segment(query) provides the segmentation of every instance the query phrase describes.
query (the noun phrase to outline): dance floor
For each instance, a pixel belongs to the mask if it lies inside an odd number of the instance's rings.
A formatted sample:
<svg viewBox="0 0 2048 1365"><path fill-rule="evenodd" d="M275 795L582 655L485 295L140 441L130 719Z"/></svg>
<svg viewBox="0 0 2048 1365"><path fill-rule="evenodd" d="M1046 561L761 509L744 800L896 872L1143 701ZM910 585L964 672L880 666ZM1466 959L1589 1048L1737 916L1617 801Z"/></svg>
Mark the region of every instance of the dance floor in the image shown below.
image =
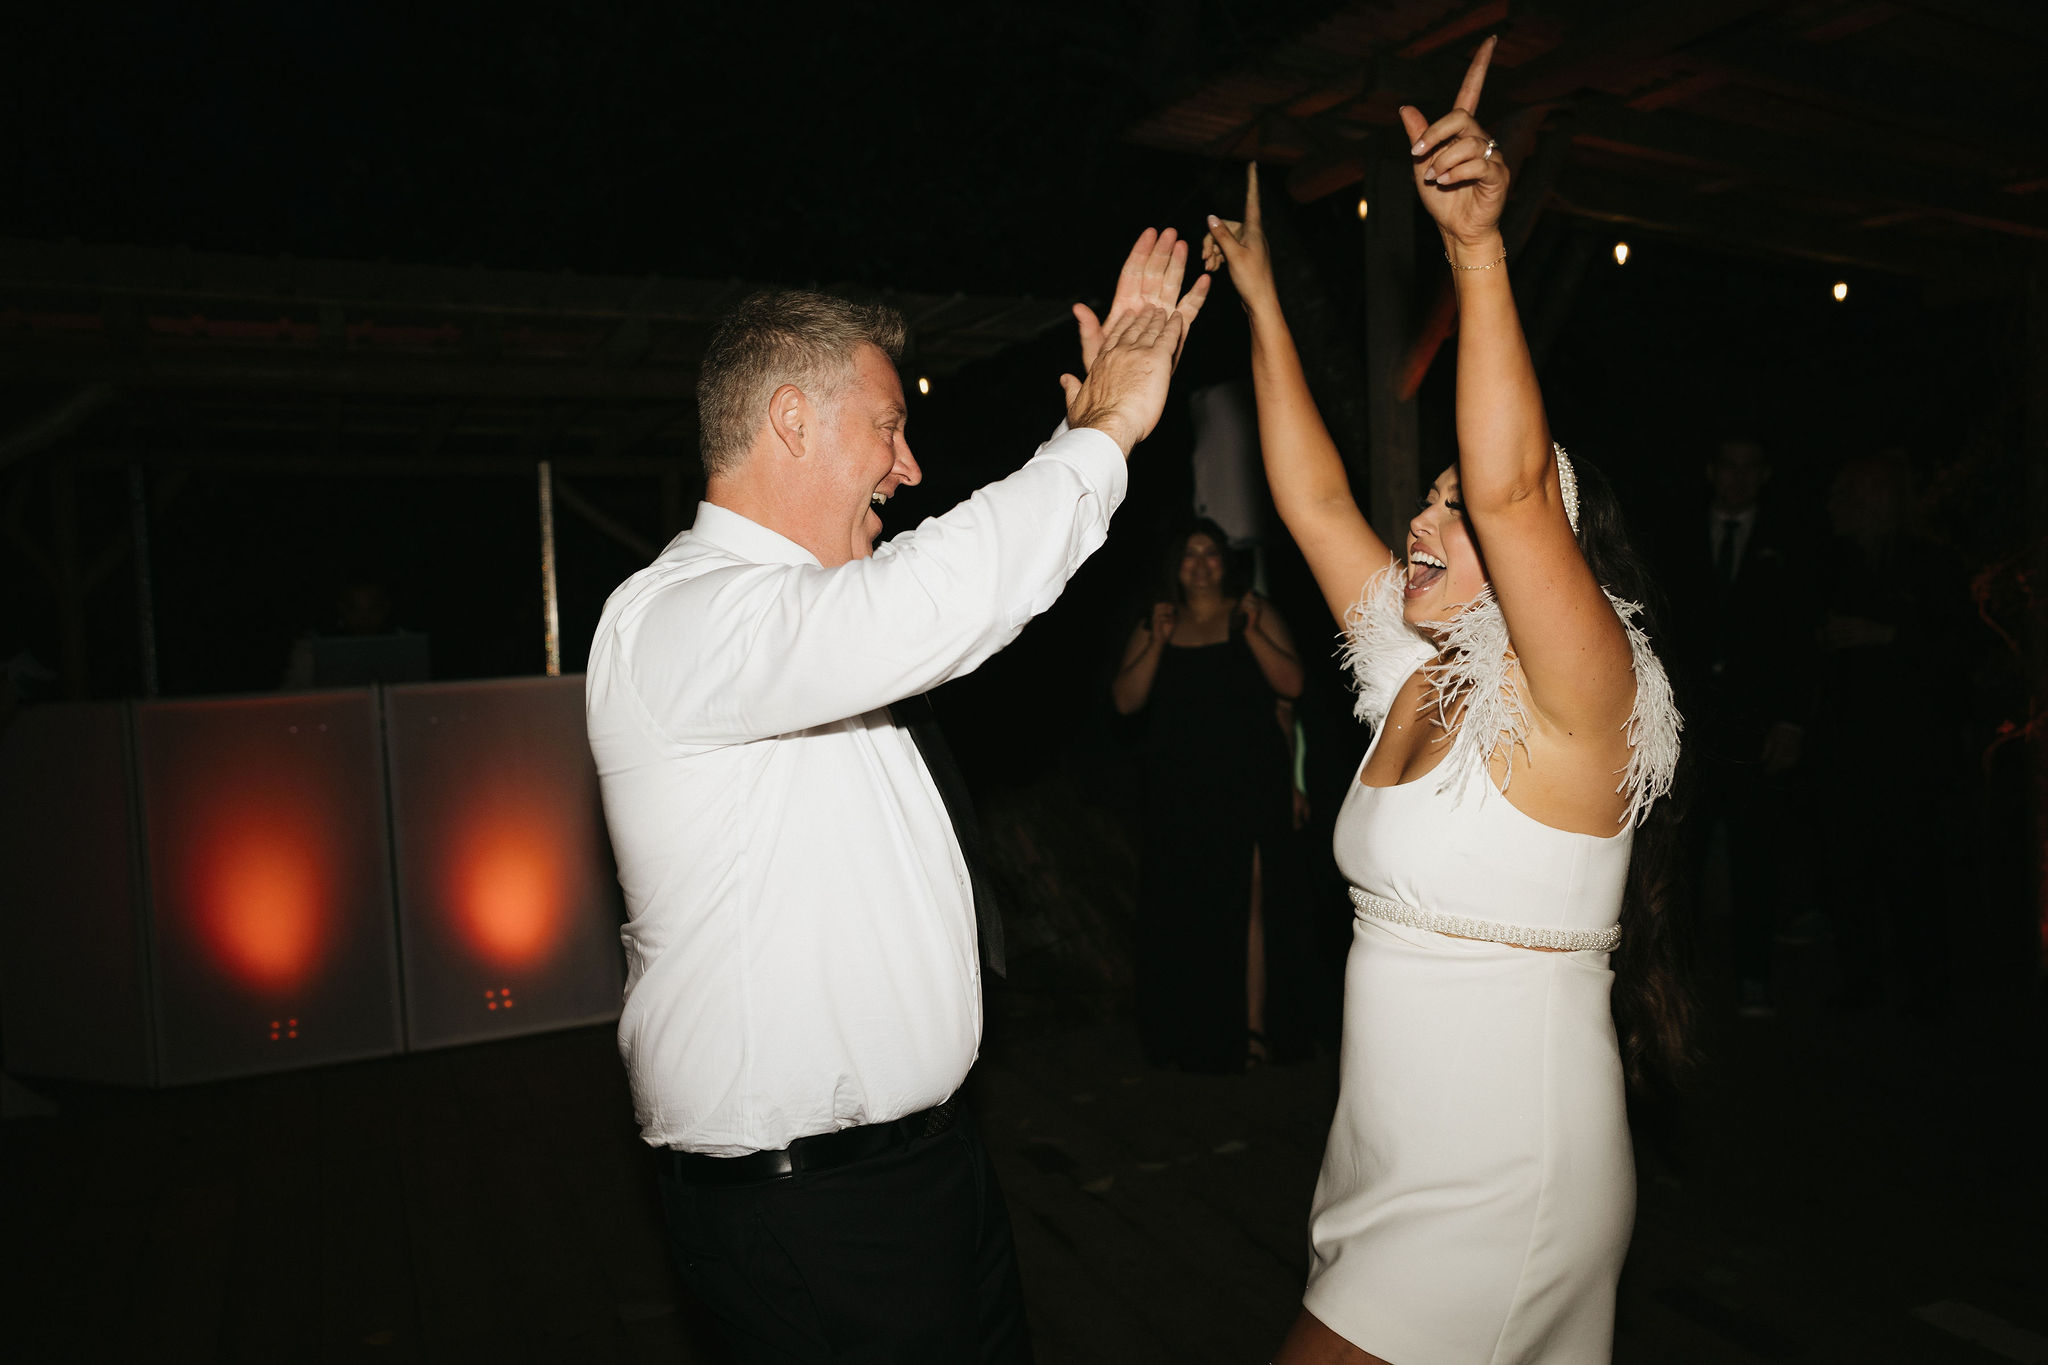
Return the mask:
<svg viewBox="0 0 2048 1365"><path fill-rule="evenodd" d="M710 1331L671 1279L609 1029L595 1029L154 1094L65 1087L57 1115L9 1120L0 1154L6 1297L0 1355L12 1360L718 1361ZM1937 1028L1797 1011L1717 1037L1718 1061L1659 1143L1643 1139L1641 1215L1619 1311L1617 1359L1634 1362L2041 1360L2048 1316L2037 1040L1988 1045L1985 1019ZM995 1043L970 1087L1008 1189L1040 1358L1046 1362L1263 1362L1292 1316L1305 1266L1303 1223L1335 1084L1328 1059L1217 1079L1146 1071L1126 1030L1114 1023L1056 1028L1041 1022Z"/></svg>

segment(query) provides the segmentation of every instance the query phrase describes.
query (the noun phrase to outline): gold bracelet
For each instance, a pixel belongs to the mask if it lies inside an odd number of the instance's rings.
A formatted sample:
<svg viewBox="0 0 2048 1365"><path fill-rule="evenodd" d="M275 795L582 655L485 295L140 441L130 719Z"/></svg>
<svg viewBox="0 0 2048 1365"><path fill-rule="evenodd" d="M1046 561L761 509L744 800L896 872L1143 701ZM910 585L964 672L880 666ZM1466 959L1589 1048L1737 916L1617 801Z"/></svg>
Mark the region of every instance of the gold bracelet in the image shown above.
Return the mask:
<svg viewBox="0 0 2048 1365"><path fill-rule="evenodd" d="M1491 269L1505 261L1507 257L1507 252L1504 246L1501 254L1493 260L1481 265L1462 265L1452 260L1447 251L1445 255L1446 261L1456 270L1473 271Z"/></svg>

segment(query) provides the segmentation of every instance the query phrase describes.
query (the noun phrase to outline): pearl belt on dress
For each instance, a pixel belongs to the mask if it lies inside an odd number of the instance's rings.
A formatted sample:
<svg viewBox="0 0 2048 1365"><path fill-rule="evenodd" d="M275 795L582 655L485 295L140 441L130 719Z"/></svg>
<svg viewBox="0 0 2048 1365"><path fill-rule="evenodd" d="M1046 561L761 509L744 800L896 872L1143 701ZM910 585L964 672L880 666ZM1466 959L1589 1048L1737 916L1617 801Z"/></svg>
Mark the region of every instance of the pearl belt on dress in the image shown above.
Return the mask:
<svg viewBox="0 0 2048 1365"><path fill-rule="evenodd" d="M1420 909L1364 891L1354 886L1349 888L1349 896L1360 915L1448 935L1516 946L1564 951L1614 951L1621 937L1619 924L1597 931L1523 926Z"/></svg>

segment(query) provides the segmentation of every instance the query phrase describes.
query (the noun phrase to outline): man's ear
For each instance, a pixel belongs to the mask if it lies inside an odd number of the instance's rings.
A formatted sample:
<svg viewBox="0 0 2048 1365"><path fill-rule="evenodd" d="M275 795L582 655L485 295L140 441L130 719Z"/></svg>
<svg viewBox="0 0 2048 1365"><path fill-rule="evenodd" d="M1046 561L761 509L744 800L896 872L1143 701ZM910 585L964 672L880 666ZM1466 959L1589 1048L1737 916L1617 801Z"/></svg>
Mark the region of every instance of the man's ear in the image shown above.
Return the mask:
<svg viewBox="0 0 2048 1365"><path fill-rule="evenodd" d="M785 384L774 390L769 403L769 423L776 436L791 457L801 459L807 454L808 440L814 433L815 414L808 398L795 385Z"/></svg>

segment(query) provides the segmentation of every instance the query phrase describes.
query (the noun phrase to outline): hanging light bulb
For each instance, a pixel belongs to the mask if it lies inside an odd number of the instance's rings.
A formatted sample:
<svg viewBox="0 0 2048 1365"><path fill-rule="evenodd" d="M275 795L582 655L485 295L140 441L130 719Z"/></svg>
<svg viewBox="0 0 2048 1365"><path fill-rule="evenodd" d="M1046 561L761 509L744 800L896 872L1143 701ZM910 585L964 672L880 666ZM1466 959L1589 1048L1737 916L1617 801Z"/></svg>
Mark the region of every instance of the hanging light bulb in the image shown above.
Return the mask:
<svg viewBox="0 0 2048 1365"><path fill-rule="evenodd" d="M1368 200L1364 197L1360 197L1357 202L1356 210L1358 218L1362 221L1367 218L1369 210L1369 205Z"/></svg>
<svg viewBox="0 0 2048 1365"><path fill-rule="evenodd" d="M920 377L917 382L918 391L923 395L929 395L931 388L929 377Z"/></svg>
<svg viewBox="0 0 2048 1365"><path fill-rule="evenodd" d="M1832 295L1837 302L1845 301L1848 294L1849 287L1846 282L1837 281L1832 288Z"/></svg>
<svg viewBox="0 0 2048 1365"><path fill-rule="evenodd" d="M1625 265L1629 257L1630 248L1627 242L1617 242L1612 249L1616 265Z"/></svg>

